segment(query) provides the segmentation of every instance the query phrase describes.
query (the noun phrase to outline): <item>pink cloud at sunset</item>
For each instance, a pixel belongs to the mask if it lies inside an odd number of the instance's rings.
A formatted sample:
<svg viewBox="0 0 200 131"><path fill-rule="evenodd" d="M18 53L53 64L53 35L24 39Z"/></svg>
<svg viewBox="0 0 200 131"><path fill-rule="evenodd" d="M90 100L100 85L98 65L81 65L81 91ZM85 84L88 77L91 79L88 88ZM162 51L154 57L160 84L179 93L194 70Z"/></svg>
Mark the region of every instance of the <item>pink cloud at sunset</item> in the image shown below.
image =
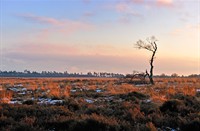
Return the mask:
<svg viewBox="0 0 200 131"><path fill-rule="evenodd" d="M127 2L138 3L142 3L146 1L144 0L127 0Z"/></svg>
<svg viewBox="0 0 200 131"><path fill-rule="evenodd" d="M160 7L170 7L174 6L175 2L174 0L127 0L123 1L120 1L117 5L119 6L115 6L118 8L115 8L119 10L117 11L124 11L128 6L135 5L145 6Z"/></svg>
<svg viewBox="0 0 200 131"><path fill-rule="evenodd" d="M39 35L43 40L43 38L47 38L50 34L59 33L64 35L68 35L78 31L85 30L90 30L94 28L95 27L91 24L86 23L81 21L75 21L67 19L60 20L58 19L48 17L38 16L31 14L24 14L20 15L17 15L17 16L26 20L30 22L37 23L44 25L51 25L47 27L43 27L40 31L39 29Z"/></svg>
<svg viewBox="0 0 200 131"><path fill-rule="evenodd" d="M140 11L136 10L136 7L141 7L147 10L155 8L168 9L168 10L172 9L171 7L175 8L177 5L173 0L150 0L152 1L144 0L126 0L122 1L116 2L116 4L110 5L105 5L106 8L112 10L113 10L120 14L119 22L124 24L128 24L132 22L132 19L138 18L141 20L139 21L144 21L144 11Z"/></svg>
<svg viewBox="0 0 200 131"><path fill-rule="evenodd" d="M42 24L48 24L57 26L61 26L65 24L65 22L63 21L52 18L38 16L31 14L21 14L17 15L17 16L25 19L31 22L36 22Z"/></svg>
<svg viewBox="0 0 200 131"><path fill-rule="evenodd" d="M125 3L120 3L118 4L117 4L115 8L116 8L116 10L120 12L124 12L127 11L128 7L129 6Z"/></svg>
<svg viewBox="0 0 200 131"><path fill-rule="evenodd" d="M57 56L62 55L66 55L77 54L77 56L80 52L80 51L79 47L73 45L69 45L53 44L23 44L25 45L21 45L14 47L10 48L8 52L11 53L22 54L26 55L24 54L35 55L59 55Z"/></svg>
<svg viewBox="0 0 200 131"><path fill-rule="evenodd" d="M86 55L93 56L97 55L106 56L113 56L126 57L130 57L130 54L136 54L131 50L133 49L122 48L124 47L119 47L107 44L101 44L89 45L91 44L86 45L72 44L68 44L50 43L39 43L39 41L38 40L38 44L34 43L29 43L17 45L15 47L11 47L6 49L8 54L20 54L33 55L52 56L71 56L71 55L75 56L79 56L83 55L88 56Z"/></svg>
<svg viewBox="0 0 200 131"><path fill-rule="evenodd" d="M177 28L172 31L171 34L171 35L175 36L173 35L178 36L190 37L191 39L191 37L195 39L192 40L197 40L198 36L198 33L196 32L200 31L200 25L199 27L200 23L199 25L185 25L185 26L181 28Z"/></svg>
<svg viewBox="0 0 200 131"><path fill-rule="evenodd" d="M172 6L173 4L173 0L158 0L156 1L158 6Z"/></svg>

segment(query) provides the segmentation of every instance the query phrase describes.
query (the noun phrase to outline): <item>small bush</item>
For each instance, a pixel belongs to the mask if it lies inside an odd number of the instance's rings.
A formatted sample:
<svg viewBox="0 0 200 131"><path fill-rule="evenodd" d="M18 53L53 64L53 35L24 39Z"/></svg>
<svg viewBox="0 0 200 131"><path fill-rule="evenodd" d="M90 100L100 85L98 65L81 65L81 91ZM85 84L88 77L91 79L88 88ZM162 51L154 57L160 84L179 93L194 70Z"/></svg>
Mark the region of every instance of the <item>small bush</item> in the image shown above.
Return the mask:
<svg viewBox="0 0 200 131"><path fill-rule="evenodd" d="M170 101L166 101L160 108L161 111L164 112L180 112L181 108L184 107L184 103L182 101L178 100L168 100Z"/></svg>
<svg viewBox="0 0 200 131"><path fill-rule="evenodd" d="M199 121L196 120L191 122L190 122L186 124L181 127L181 130L186 131L191 131L189 130L194 131L200 131L200 121L198 120Z"/></svg>
<svg viewBox="0 0 200 131"><path fill-rule="evenodd" d="M27 100L23 102L23 104L30 105L36 104L36 101L32 100Z"/></svg>

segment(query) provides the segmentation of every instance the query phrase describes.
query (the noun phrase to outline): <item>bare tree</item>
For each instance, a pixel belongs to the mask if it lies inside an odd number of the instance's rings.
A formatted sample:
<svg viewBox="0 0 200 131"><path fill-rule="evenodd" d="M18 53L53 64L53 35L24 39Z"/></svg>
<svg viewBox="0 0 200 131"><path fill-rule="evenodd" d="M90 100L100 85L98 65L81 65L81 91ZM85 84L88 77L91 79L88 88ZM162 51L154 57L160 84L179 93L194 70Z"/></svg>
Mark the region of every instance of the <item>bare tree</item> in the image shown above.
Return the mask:
<svg viewBox="0 0 200 131"><path fill-rule="evenodd" d="M153 35L151 38L147 38L147 42L149 43L147 43L141 40L138 40L136 44L135 43L136 48L141 49L145 49L152 52L152 55L150 61L150 72L149 74L147 70L146 69L146 73L149 78L151 84L154 84L153 77L153 68L154 68L153 64L155 56L157 50L157 46L156 41L157 41L155 37Z"/></svg>

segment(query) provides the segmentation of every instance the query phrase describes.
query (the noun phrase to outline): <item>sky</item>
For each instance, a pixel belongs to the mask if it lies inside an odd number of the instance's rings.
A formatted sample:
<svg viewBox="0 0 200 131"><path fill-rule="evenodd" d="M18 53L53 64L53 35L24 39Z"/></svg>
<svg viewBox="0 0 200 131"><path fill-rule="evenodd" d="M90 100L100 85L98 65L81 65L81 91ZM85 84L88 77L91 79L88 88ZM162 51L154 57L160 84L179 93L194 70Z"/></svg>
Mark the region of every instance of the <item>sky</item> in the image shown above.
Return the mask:
<svg viewBox="0 0 200 131"><path fill-rule="evenodd" d="M200 0L0 0L0 29L1 33L0 42L0 70L5 71L24 71L25 69L33 71L56 71L81 72L85 73L94 71L98 72L131 73L134 71L144 71L149 68L149 61L152 53L147 50L142 50L136 49L134 44L140 39L146 41L146 39L152 36L156 36L158 49L154 63L154 73L159 75L163 73L170 75L174 73L181 75L200 74Z"/></svg>

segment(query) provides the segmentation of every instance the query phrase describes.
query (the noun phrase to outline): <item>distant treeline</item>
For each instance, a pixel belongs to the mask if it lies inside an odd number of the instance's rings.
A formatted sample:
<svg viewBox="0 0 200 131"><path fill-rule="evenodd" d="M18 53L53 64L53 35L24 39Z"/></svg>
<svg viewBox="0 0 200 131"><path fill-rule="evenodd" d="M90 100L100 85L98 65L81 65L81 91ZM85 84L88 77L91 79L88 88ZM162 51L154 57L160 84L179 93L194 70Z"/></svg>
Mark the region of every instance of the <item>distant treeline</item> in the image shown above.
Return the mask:
<svg viewBox="0 0 200 131"><path fill-rule="evenodd" d="M89 72L85 74L83 73L68 73L67 71L63 72L49 71L44 71L40 72L32 71L25 70L24 72L10 71L0 71L0 77L102 77L113 78L117 78L124 77L124 75L122 74L116 73L100 72L96 73L98 72Z"/></svg>
<svg viewBox="0 0 200 131"><path fill-rule="evenodd" d="M34 71L24 70L24 72L12 71L0 71L0 77L98 77L115 78L121 78L125 76L124 74L115 73L101 72L90 72L83 74L85 73L68 73L67 71L63 72L50 71L46 71L38 72ZM163 78L180 77L200 77L200 74L192 74L188 76L179 76L178 74L174 73L171 75L164 75L166 74L157 75L153 76L159 78Z"/></svg>
<svg viewBox="0 0 200 131"><path fill-rule="evenodd" d="M154 76L154 77L163 78L169 78L182 77L187 77L191 78L196 77L194 78L199 77L200 77L200 74L193 74L186 76L176 74L178 73L174 73L170 75L163 74Z"/></svg>

